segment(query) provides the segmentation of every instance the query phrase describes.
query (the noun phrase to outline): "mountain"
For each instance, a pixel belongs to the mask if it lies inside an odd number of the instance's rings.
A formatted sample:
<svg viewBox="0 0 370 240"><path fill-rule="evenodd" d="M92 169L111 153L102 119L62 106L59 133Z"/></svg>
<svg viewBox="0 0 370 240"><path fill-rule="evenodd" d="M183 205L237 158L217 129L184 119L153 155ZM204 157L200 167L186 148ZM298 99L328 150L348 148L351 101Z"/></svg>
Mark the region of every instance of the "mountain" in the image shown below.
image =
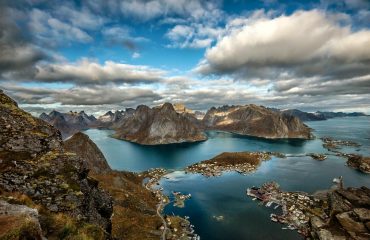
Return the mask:
<svg viewBox="0 0 370 240"><path fill-rule="evenodd" d="M365 113L359 112L343 113L345 112L325 112L317 111L315 114L319 116L325 117L326 119L340 117L353 117L364 116L368 116Z"/></svg>
<svg viewBox="0 0 370 240"><path fill-rule="evenodd" d="M122 124L123 121L128 117L132 115L135 110L136 109L130 108L126 108L125 111L121 110L122 111L117 110L113 113L112 111L109 111L103 115L98 117L96 124L95 122L95 127L102 128L114 128Z"/></svg>
<svg viewBox="0 0 370 240"><path fill-rule="evenodd" d="M111 230L111 217L113 210L111 197L99 188L96 182L88 176L88 169L85 163L76 155L67 153L64 148L60 132L56 129L42 120L34 117L19 108L13 100L0 91L0 190L1 198L7 201L12 206L0 203L2 209L18 209L27 207L32 209L38 214L33 214L34 219L38 217L39 226L43 229L42 233L49 239L61 239L73 234L76 238L101 239L109 238ZM0 228L1 235L7 239L18 239L17 235L17 229L24 229L20 222L13 218L11 224ZM4 212L0 212L0 218L4 217ZM33 224L38 225L36 219ZM19 239L27 239L22 237L20 235ZM38 211L33 209L37 206Z"/></svg>
<svg viewBox="0 0 370 240"><path fill-rule="evenodd" d="M88 115L83 111L79 112L73 112L71 111L67 113L61 113L54 110L48 114L43 113L38 117L52 125L59 130L62 134L63 139L67 138L77 132L87 129L95 124L97 120L93 115Z"/></svg>
<svg viewBox="0 0 370 240"><path fill-rule="evenodd" d="M297 109L288 109L284 110L280 110L280 113L287 115L294 116L298 118L302 121L319 121L326 120L325 116L320 114L310 113L301 111Z"/></svg>
<svg viewBox="0 0 370 240"><path fill-rule="evenodd" d="M165 144L187 142L193 142L206 140L207 138L203 131L187 117L175 111L173 105L169 103L166 103L159 107L149 108L148 106L142 105L138 106L133 114L126 119L123 124L116 129L115 137L121 139L137 143L146 145Z"/></svg>
<svg viewBox="0 0 370 240"><path fill-rule="evenodd" d="M158 196L143 186L143 179L150 175L111 170L103 155L95 144L85 134L77 133L63 143L60 131L47 123L18 108L17 103L7 96L0 89L0 239L125 239L129 240L140 239L158 239L161 234L159 227L163 222L157 210ZM183 225L185 220L170 216ZM59 112L52 112L52 118L60 116ZM177 231L181 231L179 225L174 225ZM168 231L174 231L172 226Z"/></svg>
<svg viewBox="0 0 370 240"><path fill-rule="evenodd" d="M173 106L176 112L181 113L193 113L193 110L187 108L184 104L180 103L177 103L173 104Z"/></svg>
<svg viewBox="0 0 370 240"><path fill-rule="evenodd" d="M289 115L281 114L261 106L250 104L251 105L239 106L224 106L217 108L213 107L209 110L207 112L203 119L203 123L206 129L213 130L219 130L226 131L243 135L253 136L267 138L295 138L308 139L312 138L311 130L300 120L296 117Z"/></svg>
<svg viewBox="0 0 370 240"><path fill-rule="evenodd" d="M111 170L103 154L93 141L86 135L84 133L78 132L64 142L64 147L67 151L76 153L79 157L85 161L88 167L93 174L101 174L110 172Z"/></svg>

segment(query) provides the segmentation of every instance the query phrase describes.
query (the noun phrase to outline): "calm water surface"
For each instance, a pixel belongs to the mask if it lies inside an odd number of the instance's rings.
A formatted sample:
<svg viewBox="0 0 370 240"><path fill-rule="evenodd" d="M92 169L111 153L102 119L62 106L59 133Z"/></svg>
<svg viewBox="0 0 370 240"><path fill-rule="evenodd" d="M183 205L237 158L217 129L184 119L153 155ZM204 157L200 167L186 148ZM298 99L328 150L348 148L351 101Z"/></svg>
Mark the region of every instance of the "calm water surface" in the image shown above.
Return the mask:
<svg viewBox="0 0 370 240"><path fill-rule="evenodd" d="M192 194L192 198L186 202L185 208L178 208L168 205L164 211L168 214L175 214L189 217L201 239L302 239L296 232L282 229L282 225L273 223L269 220L270 213L277 210L259 205L244 194L247 187L258 186L267 181L277 181L284 190L313 192L331 187L333 177L343 176L346 186L370 186L370 176L345 166L345 159L330 155L326 161L316 161L303 155L311 152L328 153L326 149L322 148L322 141L318 139L308 141L290 140L264 140L256 138L244 137L232 134L220 132L208 132L209 139L203 143L160 146L143 146L110 138L111 131L90 129L86 132L103 152L112 168L133 171L141 171L154 167L162 167L176 171L168 175L168 179L162 179L161 185L168 194L172 191L179 191ZM199 161L207 159L226 151L276 151L286 153L289 157L285 159L274 158L263 163L257 171L246 176L235 173L226 173L219 177L206 178L198 174L186 174L180 170L186 166ZM358 117L356 118L339 118L316 122L307 122L309 126L315 129L314 134L318 137L328 136L343 140L352 140L363 145L359 148L345 148L343 151L370 155L370 117ZM223 221L218 221L212 216L221 216L225 217Z"/></svg>

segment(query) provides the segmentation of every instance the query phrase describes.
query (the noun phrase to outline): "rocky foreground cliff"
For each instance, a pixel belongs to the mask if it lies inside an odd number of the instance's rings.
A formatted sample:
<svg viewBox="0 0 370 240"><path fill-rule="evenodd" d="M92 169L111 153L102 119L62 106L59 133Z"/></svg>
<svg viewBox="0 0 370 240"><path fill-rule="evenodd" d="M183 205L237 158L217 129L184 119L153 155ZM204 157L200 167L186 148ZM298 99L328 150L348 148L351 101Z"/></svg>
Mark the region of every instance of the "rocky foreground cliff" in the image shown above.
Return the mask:
<svg viewBox="0 0 370 240"><path fill-rule="evenodd" d="M104 239L109 237L111 232L112 198L98 186L97 181L88 176L89 171L84 161L74 154L66 152L63 147L60 132L42 120L33 117L19 108L15 102L0 91L0 194L2 200L11 204L24 205L37 210L33 217L37 216L43 235L48 238L59 239L69 235L80 236L87 236L94 239ZM18 232L22 232L26 226L24 221L20 222L15 221L9 228L1 228L0 234L3 238L10 237ZM20 215L9 216L5 215L0 215L1 219L11 217L16 218ZM2 204L2 208L6 208L6 205ZM40 236L34 239L41 239Z"/></svg>
<svg viewBox="0 0 370 240"><path fill-rule="evenodd" d="M128 117L124 123L116 129L115 137L121 139L146 145L165 144L203 141L207 139L206 134L193 122L195 118L191 119L183 114L176 112L172 104L166 103L161 106L152 108L142 105L138 106L132 116Z"/></svg>
<svg viewBox="0 0 370 240"><path fill-rule="evenodd" d="M278 113L261 106L250 104L251 105L239 106L225 106L217 108L210 108L203 119L203 124L206 129L213 130L219 130L226 131L238 134L259 137L275 139L284 138L289 138L312 139L311 129L296 117Z"/></svg>
<svg viewBox="0 0 370 240"><path fill-rule="evenodd" d="M93 142L85 135L81 133L76 134L64 144L59 131L41 119L35 118L26 112L17 107L17 103L0 91L0 239L148 239L158 239L161 234L160 226L162 222L156 211L158 200L151 191L142 186L143 177L133 173L112 171L106 161L103 155Z"/></svg>

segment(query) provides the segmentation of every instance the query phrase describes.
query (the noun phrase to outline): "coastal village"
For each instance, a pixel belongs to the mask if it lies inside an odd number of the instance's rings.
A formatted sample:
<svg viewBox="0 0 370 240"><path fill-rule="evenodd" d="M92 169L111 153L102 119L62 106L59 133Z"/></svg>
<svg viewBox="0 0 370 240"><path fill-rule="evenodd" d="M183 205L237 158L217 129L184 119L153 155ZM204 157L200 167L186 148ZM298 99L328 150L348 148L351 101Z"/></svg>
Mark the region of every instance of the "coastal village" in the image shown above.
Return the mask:
<svg viewBox="0 0 370 240"><path fill-rule="evenodd" d="M307 239L355 239L361 240L370 238L370 189L365 187L344 189L343 184L343 177L332 179L336 185L331 189L313 195L303 192L292 192L282 191L276 182L268 182L259 187L248 188L246 194L256 200L258 200L267 207L273 207L273 211L281 207L281 214L271 213L270 217L273 222L284 224L283 229L295 230Z"/></svg>
<svg viewBox="0 0 370 240"><path fill-rule="evenodd" d="M281 190L279 185L275 182L268 182L263 184L260 188L254 187L247 189L247 195L252 197L254 200L258 199L267 207L274 207L274 209L281 207L282 213L281 215L273 214L270 215L272 221L286 224L288 229L296 229L301 234L306 237L310 236L309 223L311 217L317 217L325 221L329 219L325 211L325 202L303 192L285 192Z"/></svg>
<svg viewBox="0 0 370 240"><path fill-rule="evenodd" d="M162 231L161 238L163 240L171 239L176 240L198 240L199 236L195 232L192 226L187 217L182 218L178 216L162 215L163 210L165 206L171 203L170 198L163 193L163 188L158 186L161 178L168 173L166 169L160 168L153 168L141 174L141 177L144 177L143 183L146 189L150 191L155 195L158 200L157 211L157 215L162 219L162 225L158 228ZM174 206L179 207L184 207L187 199L191 198L191 194L186 195L179 192L171 192L175 199L174 201Z"/></svg>

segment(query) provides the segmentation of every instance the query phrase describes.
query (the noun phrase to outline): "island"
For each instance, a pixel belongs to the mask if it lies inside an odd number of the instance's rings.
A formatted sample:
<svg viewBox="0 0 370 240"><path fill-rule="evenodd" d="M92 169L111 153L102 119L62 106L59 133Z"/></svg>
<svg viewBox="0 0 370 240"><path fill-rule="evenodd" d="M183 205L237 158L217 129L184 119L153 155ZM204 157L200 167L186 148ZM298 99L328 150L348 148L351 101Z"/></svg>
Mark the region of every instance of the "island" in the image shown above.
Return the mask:
<svg viewBox="0 0 370 240"><path fill-rule="evenodd" d="M228 171L235 171L239 173L244 174L255 171L262 161L269 160L273 153L265 152L224 152L211 159L199 162L189 166L185 170L186 173L199 173L207 177L220 176L223 172Z"/></svg>
<svg viewBox="0 0 370 240"><path fill-rule="evenodd" d="M121 139L140 144L147 145L170 144L174 143L195 142L204 141L208 138L202 129L201 129L186 115L176 112L176 111L171 103L166 103L161 106L150 108L148 106L142 105L138 106L133 114L129 117L126 120L122 125L116 128L116 132L113 136L116 138Z"/></svg>
<svg viewBox="0 0 370 240"><path fill-rule="evenodd" d="M217 108L214 107L207 111L207 112L203 119L203 123L206 129L213 130L220 130L243 135L274 139L284 139L288 138L307 139L312 139L313 137L311 129L295 116L283 114L269 109L263 106L259 106L252 104L242 106L225 106Z"/></svg>

